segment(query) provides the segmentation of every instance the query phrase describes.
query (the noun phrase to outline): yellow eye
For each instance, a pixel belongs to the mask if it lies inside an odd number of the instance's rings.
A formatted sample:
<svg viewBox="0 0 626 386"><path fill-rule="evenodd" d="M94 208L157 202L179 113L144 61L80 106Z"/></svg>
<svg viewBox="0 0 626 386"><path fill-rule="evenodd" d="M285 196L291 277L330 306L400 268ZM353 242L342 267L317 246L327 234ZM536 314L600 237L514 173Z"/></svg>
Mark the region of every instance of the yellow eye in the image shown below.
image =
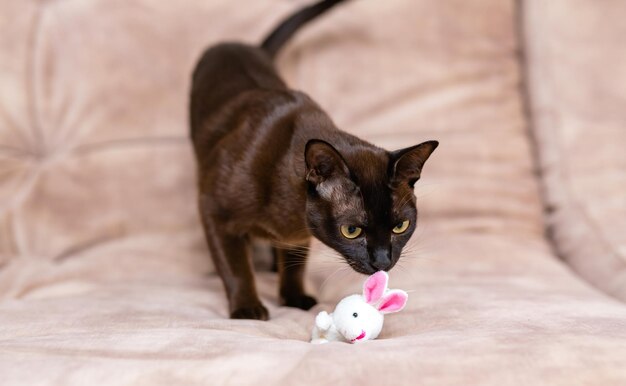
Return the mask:
<svg viewBox="0 0 626 386"><path fill-rule="evenodd" d="M404 233L408 228L410 224L410 220L406 220L401 223L397 224L393 229L393 233L398 234Z"/></svg>
<svg viewBox="0 0 626 386"><path fill-rule="evenodd" d="M362 233L362 229L359 227L351 225L343 225L339 228L343 236L349 239L353 239L357 237Z"/></svg>

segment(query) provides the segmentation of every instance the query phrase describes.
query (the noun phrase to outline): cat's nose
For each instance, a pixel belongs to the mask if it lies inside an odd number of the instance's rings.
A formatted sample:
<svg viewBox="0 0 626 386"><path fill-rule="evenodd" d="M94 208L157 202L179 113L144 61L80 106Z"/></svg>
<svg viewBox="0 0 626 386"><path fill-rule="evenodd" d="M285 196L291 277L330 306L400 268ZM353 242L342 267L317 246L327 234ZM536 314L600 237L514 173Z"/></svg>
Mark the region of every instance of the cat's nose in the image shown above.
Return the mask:
<svg viewBox="0 0 626 386"><path fill-rule="evenodd" d="M377 249L373 251L371 258L371 265L377 269L386 271L391 268L392 264L389 251L381 248L382 249Z"/></svg>

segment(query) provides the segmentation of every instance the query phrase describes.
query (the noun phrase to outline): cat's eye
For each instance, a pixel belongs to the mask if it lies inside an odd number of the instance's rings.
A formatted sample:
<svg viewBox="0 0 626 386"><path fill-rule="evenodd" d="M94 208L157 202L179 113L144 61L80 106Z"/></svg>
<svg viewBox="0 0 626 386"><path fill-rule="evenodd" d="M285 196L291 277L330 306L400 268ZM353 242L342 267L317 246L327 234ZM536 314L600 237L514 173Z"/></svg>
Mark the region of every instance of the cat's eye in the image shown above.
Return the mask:
<svg viewBox="0 0 626 386"><path fill-rule="evenodd" d="M339 228L343 236L349 239L353 239L359 236L362 232L362 228L356 226L350 225L343 225Z"/></svg>
<svg viewBox="0 0 626 386"><path fill-rule="evenodd" d="M410 224L410 220L406 220L401 223L398 224L392 229L393 233L398 234L404 233L408 228Z"/></svg>

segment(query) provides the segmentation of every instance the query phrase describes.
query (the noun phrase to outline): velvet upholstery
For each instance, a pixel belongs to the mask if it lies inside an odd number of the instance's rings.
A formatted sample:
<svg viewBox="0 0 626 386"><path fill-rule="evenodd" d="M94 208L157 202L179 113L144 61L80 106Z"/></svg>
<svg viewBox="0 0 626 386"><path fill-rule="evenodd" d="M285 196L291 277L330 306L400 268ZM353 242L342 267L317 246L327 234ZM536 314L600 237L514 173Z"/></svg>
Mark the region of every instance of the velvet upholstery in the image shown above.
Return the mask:
<svg viewBox="0 0 626 386"><path fill-rule="evenodd" d="M542 169L544 190L549 213L547 218L550 231L560 256L564 259L584 278L611 295L626 302L626 151L626 65L626 52L622 38L626 33L623 17L626 13L626 3L618 1L599 2L591 1L531 1L526 2L525 10L529 87L534 133L537 139L537 150Z"/></svg>
<svg viewBox="0 0 626 386"><path fill-rule="evenodd" d="M238 2L210 0L171 2L152 0L1 0L0 5L0 372L3 385L166 384L196 385L247 384L354 384L617 385L626 383L626 305L585 282L586 267L562 262L545 235L543 193L556 185L554 173L537 176L535 155L540 152L544 169L556 142L541 133L555 128L539 116L529 121L523 84L524 65L531 65L529 89L533 114L555 99L553 94L576 95L577 86L590 91L598 73L581 84L545 84L541 69L556 65L543 48L545 44L575 44L566 39L554 42L539 32L518 33L536 26L550 32L555 18L570 26L559 13L566 1L550 7L531 0L521 26L519 10L512 0L426 0L352 1L306 28L281 53L276 63L290 85L313 96L342 128L390 150L437 138L441 144L428 162L416 189L421 223L399 266L390 273L390 287L409 291L407 309L387 317L379 339L357 346L339 343L317 346L308 343L315 313L331 309L344 295L359 292L363 277L347 270L329 250L314 242L306 285L321 303L309 312L278 306L277 278L260 259L257 278L260 295L272 314L270 322L229 320L222 286L211 265L196 212L193 157L187 134L187 98L191 69L205 46L227 39L256 43L279 19L308 2L283 0ZM598 176L585 182L584 204L601 212L602 229L611 229L612 211L620 209L619 193ZM619 176L623 154L616 151L603 163ZM592 187L607 190L608 204L592 202ZM601 135L607 146L613 145L608 127L623 128L616 117ZM593 249L576 251L571 259L596 258ZM573 115L578 104L552 106ZM580 167L552 158L553 168ZM591 61L600 66L607 54L602 49ZM519 59L527 44L532 54L526 64ZM620 109L598 106L601 118ZM603 149L586 147L598 163ZM617 41L617 26L601 30ZM567 76L588 77L586 67ZM581 32L593 44L593 28ZM596 6L590 1L579 1L593 13ZM557 129L580 135L571 125ZM601 90L613 90L609 79ZM570 250L559 243L560 255Z"/></svg>

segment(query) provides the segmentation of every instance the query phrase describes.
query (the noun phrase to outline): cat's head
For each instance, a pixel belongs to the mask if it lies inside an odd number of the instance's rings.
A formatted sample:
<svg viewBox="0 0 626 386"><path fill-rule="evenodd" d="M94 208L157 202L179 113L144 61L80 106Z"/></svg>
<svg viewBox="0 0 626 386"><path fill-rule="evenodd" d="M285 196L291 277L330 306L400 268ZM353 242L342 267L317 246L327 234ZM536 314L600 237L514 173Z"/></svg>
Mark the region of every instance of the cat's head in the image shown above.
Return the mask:
<svg viewBox="0 0 626 386"><path fill-rule="evenodd" d="M368 145L356 145L339 151L329 143L319 140L309 140L305 149L306 176L308 187L306 211L308 225L315 237L341 254L352 268L358 272L368 274L381 270L388 271L397 263L403 248L416 228L417 214L416 201L413 188L420 175L425 162L438 145L438 141L430 141L394 152L390 152Z"/></svg>

